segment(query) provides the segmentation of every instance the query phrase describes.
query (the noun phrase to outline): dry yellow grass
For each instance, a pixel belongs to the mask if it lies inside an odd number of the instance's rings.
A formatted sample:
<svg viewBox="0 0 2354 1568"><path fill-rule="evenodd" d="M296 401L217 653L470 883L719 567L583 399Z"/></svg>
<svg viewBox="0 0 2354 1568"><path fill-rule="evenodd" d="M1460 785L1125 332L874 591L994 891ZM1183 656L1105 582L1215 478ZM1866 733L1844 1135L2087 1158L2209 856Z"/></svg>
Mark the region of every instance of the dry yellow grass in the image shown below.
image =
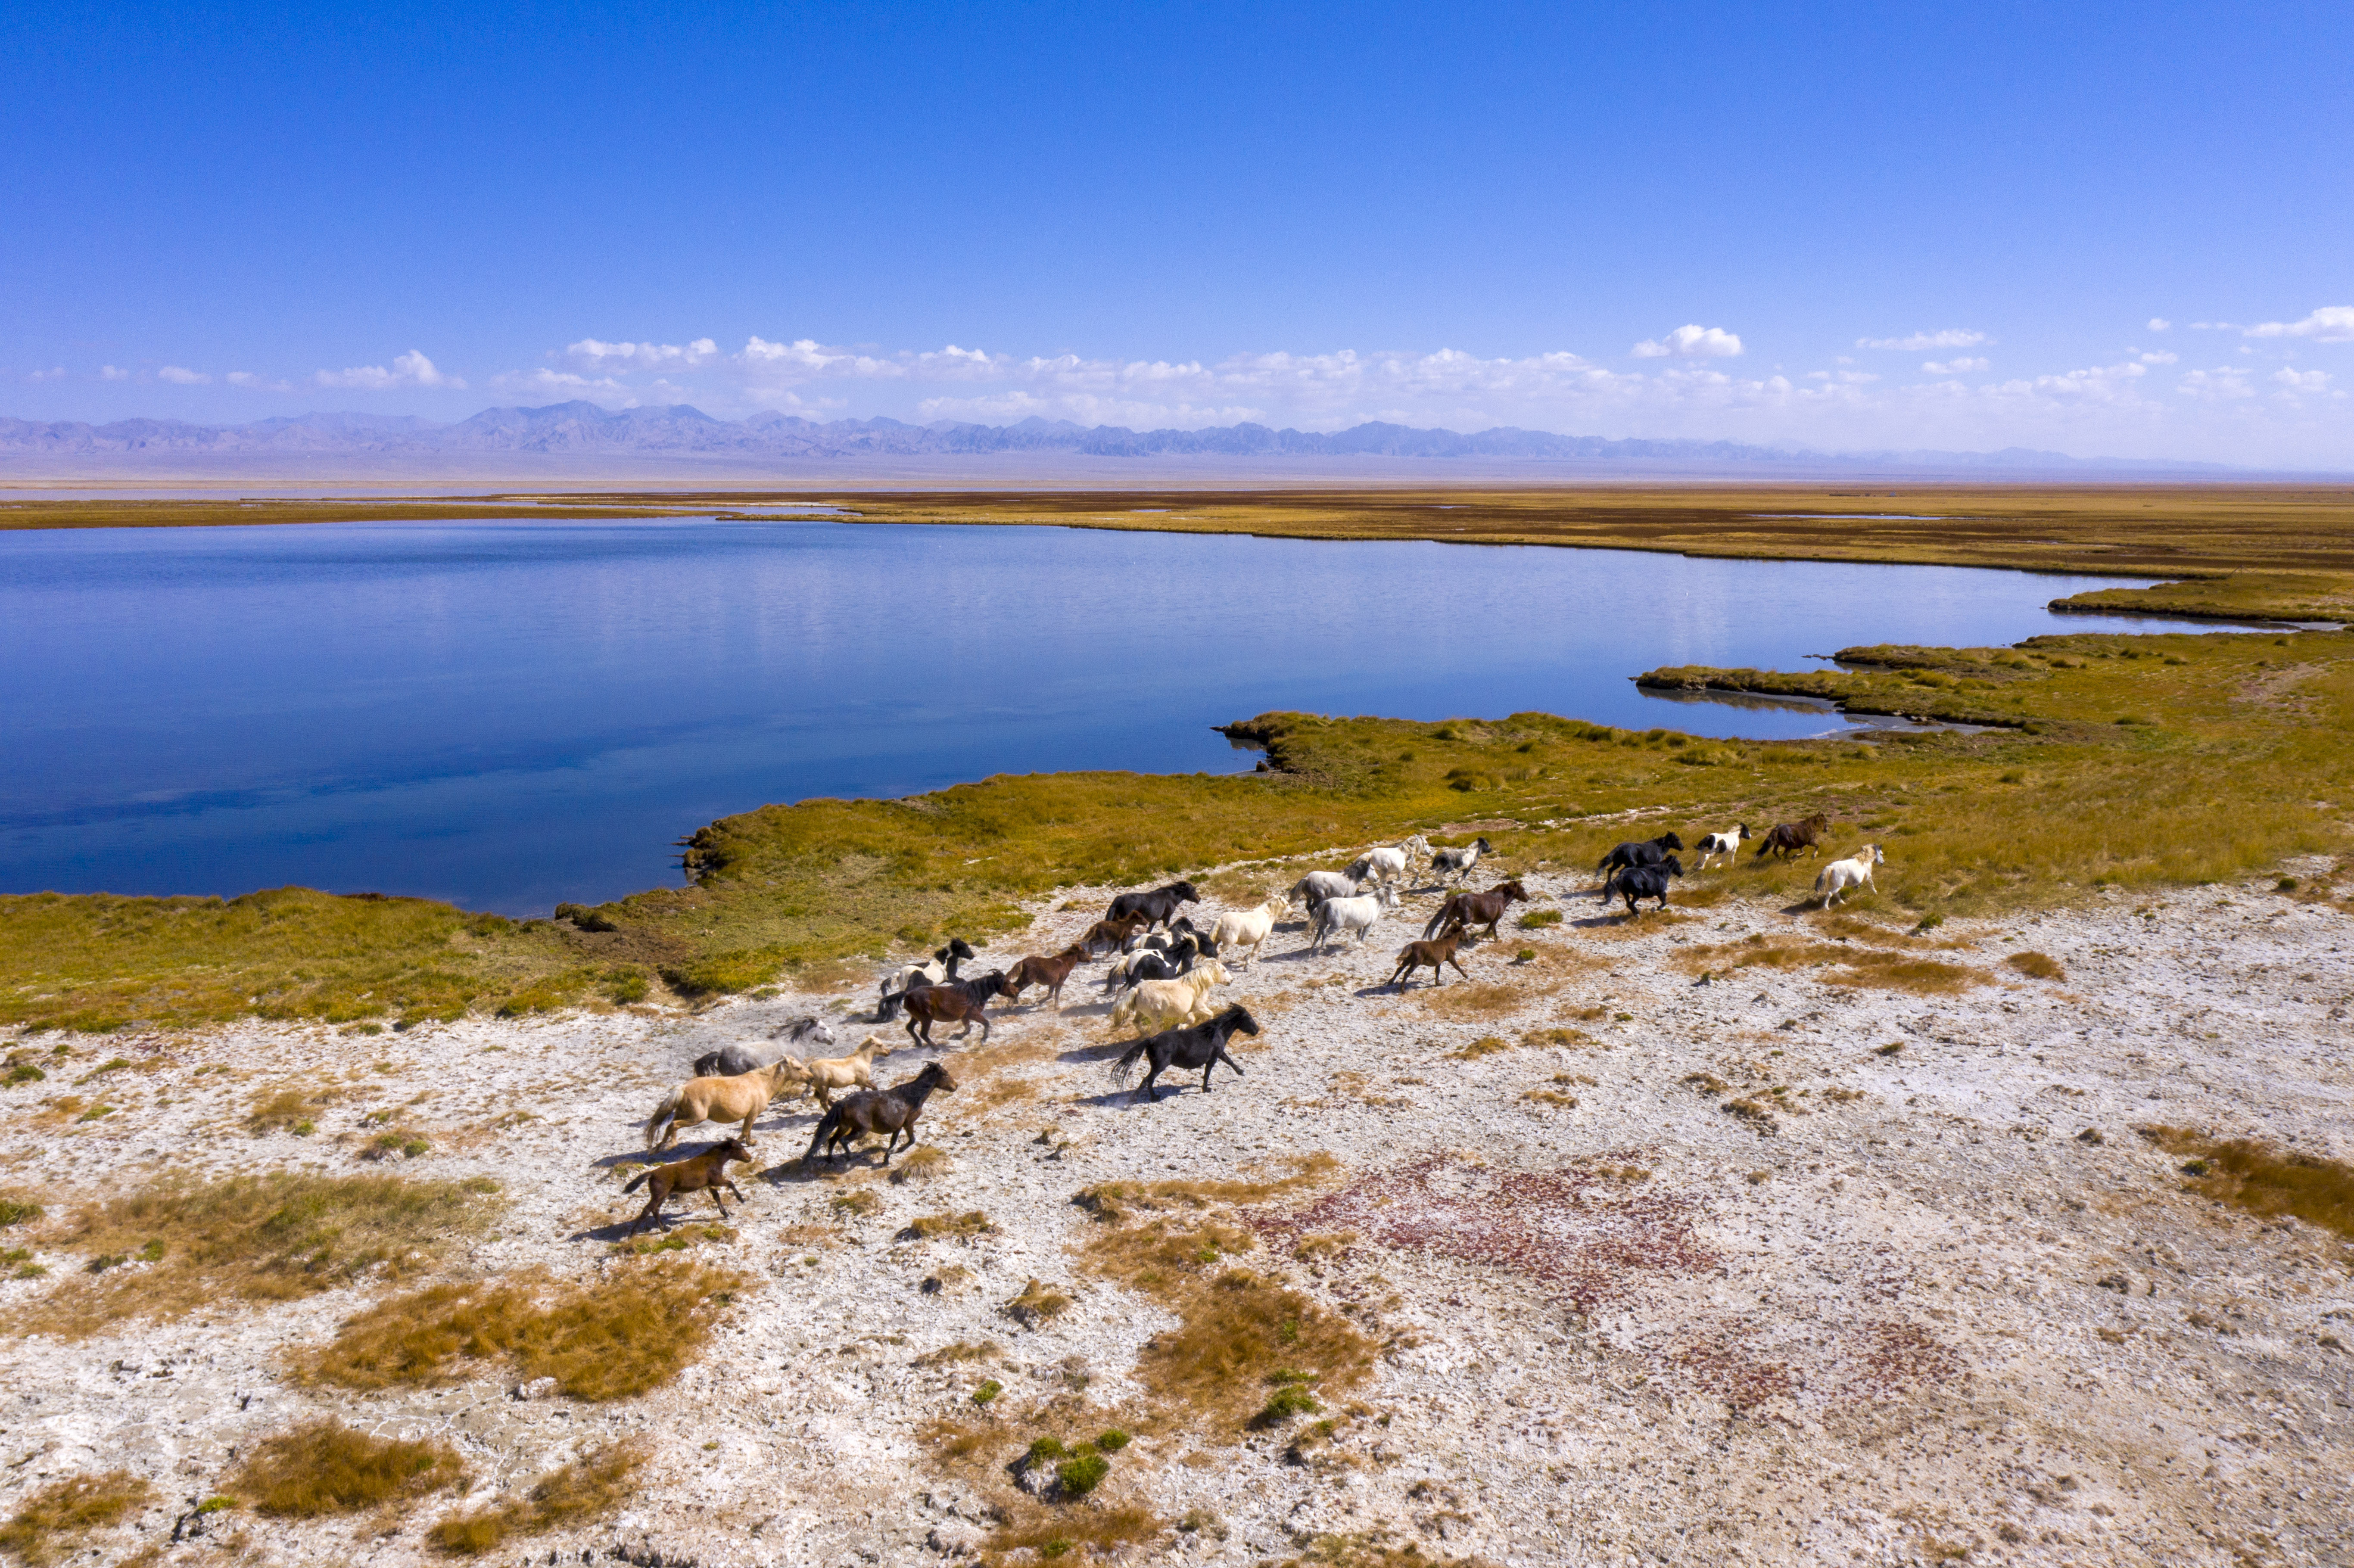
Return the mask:
<svg viewBox="0 0 2354 1568"><path fill-rule="evenodd" d="M910 1222L903 1233L913 1239L959 1238L968 1239L992 1233L995 1228L981 1211L975 1210L963 1213L944 1213L919 1217Z"/></svg>
<svg viewBox="0 0 2354 1568"><path fill-rule="evenodd" d="M1280 1163L1292 1167L1288 1175L1261 1180L1187 1180L1144 1182L1118 1181L1095 1184L1080 1192L1076 1201L1101 1220L1118 1224L1136 1213L1178 1209L1201 1210L1212 1205L1258 1202L1300 1190L1320 1181L1339 1169L1339 1160L1328 1152L1318 1150L1306 1155L1287 1157Z"/></svg>
<svg viewBox="0 0 2354 1568"><path fill-rule="evenodd" d="M93 1531L115 1525L154 1495L150 1483L126 1470L118 1469L93 1476L73 1476L44 1486L27 1495L5 1524L0 1526L0 1549L37 1568L80 1552L83 1540Z"/></svg>
<svg viewBox="0 0 2354 1568"><path fill-rule="evenodd" d="M1225 1442L1235 1440L1274 1395L1287 1388L1314 1395L1342 1393L1371 1373L1373 1346L1347 1321L1277 1280L1229 1262L1257 1248L1255 1232L1205 1210L1220 1202L1257 1202L1322 1179L1338 1167L1326 1155L1281 1181L1257 1183L1158 1183L1147 1188L1089 1189L1081 1198L1107 1225L1080 1245L1080 1257L1090 1272L1145 1295L1178 1315L1181 1327L1155 1337L1140 1357L1136 1374L1167 1420Z"/></svg>
<svg viewBox="0 0 2354 1568"><path fill-rule="evenodd" d="M708 1337L719 1307L758 1283L746 1275L677 1255L643 1264L618 1264L594 1276L567 1282L535 1270L493 1280L438 1286L387 1300L346 1320L330 1344L291 1353L289 1364L298 1381L363 1390L446 1383L474 1372L468 1364L500 1360L528 1380L552 1376L567 1397L595 1402L633 1396L667 1382L692 1361Z"/></svg>
<svg viewBox="0 0 2354 1568"><path fill-rule="evenodd" d="M991 1566L1009 1554L1026 1552L1048 1562L1068 1556L1076 1563L1115 1556L1124 1549L1152 1539L1168 1528L1167 1523L1142 1505L1084 1503L1052 1508L1023 1498L1007 1499L1002 1509L1002 1519L985 1542L983 1563Z"/></svg>
<svg viewBox="0 0 2354 1568"><path fill-rule="evenodd" d="M437 1550L454 1555L477 1555L498 1549L509 1540L602 1517L619 1510L630 1494L631 1479L648 1457L643 1445L628 1439L589 1452L578 1459L543 1475L519 1497L510 1496L489 1508L452 1515L435 1523L426 1537Z"/></svg>
<svg viewBox="0 0 2354 1568"><path fill-rule="evenodd" d="M2354 1166L2250 1139L2220 1139L2192 1129L2157 1125L2142 1128L2143 1134L2171 1153L2190 1156L2182 1168L2199 1192L2261 1215L2290 1215L2354 1240Z"/></svg>
<svg viewBox="0 0 2354 1568"><path fill-rule="evenodd" d="M455 1452L442 1444L376 1438L332 1419L315 1420L256 1444L228 1479L228 1492L266 1516L305 1519L408 1502L433 1491L462 1484L467 1475Z"/></svg>
<svg viewBox="0 0 2354 1568"><path fill-rule="evenodd" d="M1559 981L1532 980L1515 984L1490 982L1456 983L1416 991L1426 1010L1441 1017L1460 1021L1493 1019L1509 1015L1559 989Z"/></svg>
<svg viewBox="0 0 2354 1568"><path fill-rule="evenodd" d="M14 1329L81 1338L130 1316L169 1319L228 1300L287 1300L340 1286L364 1276L398 1277L429 1266L488 1224L503 1207L490 1181L415 1181L393 1176L327 1177L277 1172L207 1182L166 1176L129 1195L82 1206L73 1216L59 1244L103 1258L133 1260L127 1266L70 1275L17 1314Z"/></svg>

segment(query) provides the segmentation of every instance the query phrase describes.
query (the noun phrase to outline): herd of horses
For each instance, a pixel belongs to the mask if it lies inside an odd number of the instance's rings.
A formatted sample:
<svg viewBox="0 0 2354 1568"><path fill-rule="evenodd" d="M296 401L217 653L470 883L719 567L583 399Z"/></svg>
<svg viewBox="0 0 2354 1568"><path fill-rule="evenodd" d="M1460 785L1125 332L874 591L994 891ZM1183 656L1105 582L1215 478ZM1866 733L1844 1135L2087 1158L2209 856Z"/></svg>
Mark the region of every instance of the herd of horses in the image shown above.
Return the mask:
<svg viewBox="0 0 2354 1568"><path fill-rule="evenodd" d="M1258 1034L1259 1022L1238 1002L1217 1006L1211 992L1234 979L1225 959L1246 968L1281 921L1304 914L1310 951L1352 936L1363 947L1374 925L1399 903L1399 890L1419 856L1441 885L1463 880L1492 849L1488 841L1435 850L1418 835L1366 851L1344 871L1314 871L1250 910L1225 912L1204 930L1184 910L1203 898L1190 880L1120 895L1079 938L1061 950L969 977L959 967L979 956L960 937L881 980L875 1022L901 1019L910 1044L936 1050L935 1024L958 1024L951 1044L978 1028L988 1042L990 1001L1016 1001L1034 985L1059 1010L1064 986L1084 963L1110 959L1102 985L1113 1028L1136 1036L1111 1066L1121 1087L1143 1066L1133 1098L1157 1102L1161 1074L1200 1070L1205 1095L1218 1063L1243 1075L1226 1047L1235 1033ZM930 1095L957 1088L950 1072L937 1060L903 1083L878 1088L873 1064L896 1047L884 1036L870 1033L853 1053L834 1057L800 1056L793 1049L835 1044L824 1021L806 1016L772 1030L773 1060L733 1044L695 1060L694 1077L668 1091L642 1128L648 1150L668 1150L684 1128L705 1122L740 1122L740 1129L712 1152L648 1170L624 1191L649 1184L650 1200L630 1233L656 1219L670 1194L709 1190L725 1218L726 1164L752 1158L753 1123L781 1096L812 1095L822 1112L801 1163L838 1162L862 1135L884 1135L883 1164L916 1142L916 1125ZM1483 937L1493 938L1512 906L1532 898L1517 875L1482 891L1450 889L1417 938L1404 945L1386 984L1405 987L1426 967L1438 986L1447 967L1469 982L1460 955ZM1670 880L1682 876L1683 840L1673 832L1614 846L1597 863L1603 902L1624 897L1631 919L1647 898L1666 908ZM1697 871L1754 842L1757 857L1818 856L1829 820L1819 814L1754 834L1746 823L1699 838ZM1882 853L1867 844L1854 857L1828 863L1814 885L1825 909L1857 886L1870 886Z"/></svg>

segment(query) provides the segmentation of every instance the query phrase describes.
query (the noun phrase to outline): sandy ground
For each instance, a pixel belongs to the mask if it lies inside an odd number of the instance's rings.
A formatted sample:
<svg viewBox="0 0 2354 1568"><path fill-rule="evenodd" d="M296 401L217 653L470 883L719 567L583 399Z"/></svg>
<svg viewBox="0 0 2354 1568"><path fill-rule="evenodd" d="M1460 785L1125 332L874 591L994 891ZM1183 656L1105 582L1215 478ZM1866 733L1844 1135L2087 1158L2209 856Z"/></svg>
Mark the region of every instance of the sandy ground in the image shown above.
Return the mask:
<svg viewBox="0 0 2354 1568"><path fill-rule="evenodd" d="M166 1562L415 1563L443 1499L387 1517L286 1526L234 1510L165 1545L243 1446L320 1410L381 1433L450 1438L477 1472L476 1504L618 1432L664 1438L641 1489L614 1520L511 1544L492 1562L936 1563L981 1547L991 1483L950 1477L919 1432L993 1376L1011 1413L1076 1386L1108 1425L1137 1404L1136 1352L1173 1320L1149 1302L1083 1274L1070 1252L1094 1224L1072 1196L1106 1179L1221 1177L1316 1150L1341 1161L1330 1181L1260 1212L1266 1266L1353 1319L1385 1351L1332 1443L1298 1455L1284 1435L1144 1436L1120 1455L1102 1495L1190 1522L1130 1554L1238 1564L1292 1557L1331 1534L1511 1564L1679 1563L2320 1563L2354 1562L2354 1246L2296 1221L2261 1222L2194 1195L2136 1123L2193 1125L2354 1159L2354 914L2257 887L2211 888L1935 933L1988 981L1950 997L1829 986L1819 970L1744 969L1702 982L1693 948L1806 926L1786 909L1731 901L1628 924L1601 919L1585 877L1534 872L1567 921L1481 945L1467 961L1485 991L1378 987L1436 896L1420 893L1361 950L1314 957L1288 927L1232 989L1267 1025L1234 1075L1140 1106L1107 1082L1104 1019L1082 969L1065 1002L1005 1011L994 1056L927 1114L926 1141L952 1156L946 1174L896 1185L873 1170L826 1181L793 1168L815 1116L806 1102L771 1112L735 1242L704 1245L767 1282L732 1305L704 1360L656 1393L609 1405L519 1398L496 1376L439 1390L352 1396L292 1387L281 1353L324 1339L375 1292L350 1290L68 1341L0 1339L0 1510L54 1478L124 1464L157 1483L157 1504L90 1543L101 1562L160 1545ZM90 1125L37 1118L60 1081L5 1090L0 1184L90 1193L155 1169L359 1171L366 1113L392 1107L436 1143L413 1174L495 1174L513 1194L508 1221L467 1267L593 1269L638 1202L619 1192L652 1102L698 1052L817 1010L854 1044L871 993L736 1001L691 1017L628 1013L456 1025L376 1038L260 1025L101 1048L154 1057L109 1082L113 1115ZM278 1076L320 1068L350 1086L313 1137L248 1135L241 1113ZM982 963L1060 947L1108 895L1083 888ZM981 1208L998 1230L974 1242L899 1239L914 1216ZM1070 1290L1075 1307L1034 1330L1002 1311L1033 1277ZM1458 1058L1470 1041L1559 1026L1585 1037ZM2027 948L2060 960L2064 980L2028 981L1999 960ZM918 1365L945 1344L1000 1344L994 1362ZM1355 1234L1337 1258L1291 1257L1302 1232ZM0 1281L0 1313L50 1287ZM849 1188L880 1200L864 1218L832 1204ZM924 1059L908 1050L882 1065L889 1082ZM1009 1417L1005 1459L1032 1434Z"/></svg>

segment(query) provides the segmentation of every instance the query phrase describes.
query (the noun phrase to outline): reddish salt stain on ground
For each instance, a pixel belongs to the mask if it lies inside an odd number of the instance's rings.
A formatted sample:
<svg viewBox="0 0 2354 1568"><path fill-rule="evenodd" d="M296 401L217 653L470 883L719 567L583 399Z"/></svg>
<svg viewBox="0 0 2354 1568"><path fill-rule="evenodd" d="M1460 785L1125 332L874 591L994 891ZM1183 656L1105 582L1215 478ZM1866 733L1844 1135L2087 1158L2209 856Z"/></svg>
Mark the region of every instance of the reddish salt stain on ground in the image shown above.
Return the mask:
<svg viewBox="0 0 2354 1568"><path fill-rule="evenodd" d="M1540 1171L1493 1168L1449 1154L1430 1154L1369 1176L1298 1210L1253 1212L1249 1221L1264 1235L1294 1245L1309 1234L1352 1232L1361 1243L1503 1269L1544 1285L1554 1297L1585 1315L1680 1278L1718 1272L1726 1259L1694 1233L1706 1207L1691 1196L1628 1184L1617 1174L1618 1160ZM1689 1318L1639 1351L1658 1372L1746 1412L1780 1399L1842 1406L1893 1399L1907 1386L1949 1380L1962 1370L1958 1357L1916 1324L1884 1317L1822 1319L1803 1310L1771 1315L1777 1330L1766 1333L1748 1319ZM1892 1257L1875 1255L1850 1282L1856 1299L1889 1302L1899 1295L1905 1269Z"/></svg>
<svg viewBox="0 0 2354 1568"><path fill-rule="evenodd" d="M1546 1172L1492 1169L1436 1153L1369 1177L1299 1210L1253 1214L1255 1228L1292 1240L1311 1233L1349 1231L1375 1245L1510 1270L1546 1284L1582 1313L1625 1295L1649 1278L1712 1271L1720 1259L1691 1230L1700 1205L1686 1197L1633 1190L1609 1173L1574 1167Z"/></svg>

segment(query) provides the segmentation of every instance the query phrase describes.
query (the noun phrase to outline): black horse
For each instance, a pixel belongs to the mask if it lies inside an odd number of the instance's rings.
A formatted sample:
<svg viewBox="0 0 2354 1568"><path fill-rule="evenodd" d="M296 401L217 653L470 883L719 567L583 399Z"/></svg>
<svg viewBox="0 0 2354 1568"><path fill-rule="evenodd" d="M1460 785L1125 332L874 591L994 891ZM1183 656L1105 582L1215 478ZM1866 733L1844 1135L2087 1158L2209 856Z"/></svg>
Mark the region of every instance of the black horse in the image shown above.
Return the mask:
<svg viewBox="0 0 2354 1568"><path fill-rule="evenodd" d="M1133 913L1141 913L1147 916L1145 929L1170 923L1178 914L1182 904L1199 901L1200 895L1189 880L1181 880L1149 892L1123 894L1115 898L1109 907L1106 918L1116 922Z"/></svg>
<svg viewBox="0 0 2354 1568"><path fill-rule="evenodd" d="M1597 874L1606 874L1619 869L1660 863L1670 851L1681 852L1686 847L1676 833L1669 832L1649 841L1623 842L1614 847L1597 864Z"/></svg>
<svg viewBox="0 0 2354 1568"><path fill-rule="evenodd" d="M1659 864L1633 866L1614 872L1610 884L1606 885L1605 898L1608 899L1613 889L1626 899L1630 916L1638 913L1638 899L1656 898L1660 910L1666 908L1669 879L1683 875L1680 861L1670 854Z"/></svg>
<svg viewBox="0 0 2354 1568"><path fill-rule="evenodd" d="M1214 1065L1222 1060L1240 1076L1244 1072L1226 1052L1226 1041L1236 1032L1256 1035L1261 1032L1256 1021L1244 1006L1235 1003L1204 1023L1165 1031L1134 1043L1114 1065L1115 1081L1124 1086L1140 1058L1150 1065L1136 1095L1157 1102L1156 1078L1163 1070L1201 1068L1204 1072L1203 1093L1209 1094Z"/></svg>

